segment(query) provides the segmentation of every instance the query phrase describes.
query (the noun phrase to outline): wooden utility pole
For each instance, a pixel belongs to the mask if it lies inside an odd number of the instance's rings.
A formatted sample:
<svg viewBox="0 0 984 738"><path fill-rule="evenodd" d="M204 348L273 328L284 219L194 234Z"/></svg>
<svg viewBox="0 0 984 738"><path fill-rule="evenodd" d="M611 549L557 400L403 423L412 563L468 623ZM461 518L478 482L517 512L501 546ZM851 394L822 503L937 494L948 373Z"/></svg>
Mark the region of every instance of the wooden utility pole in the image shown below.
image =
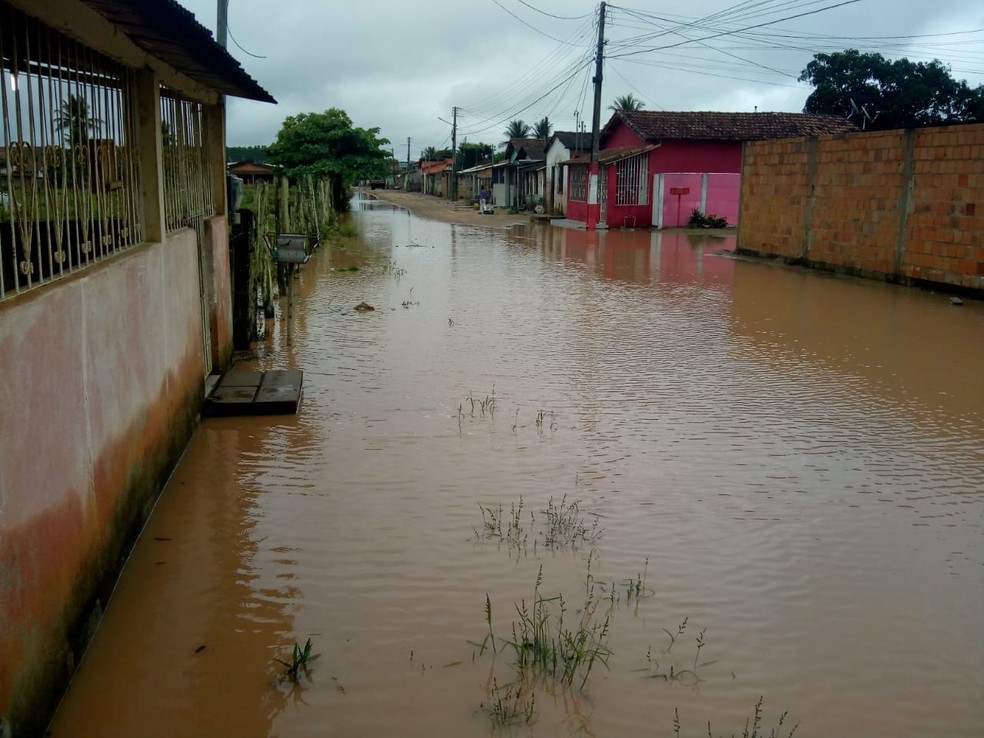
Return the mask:
<svg viewBox="0 0 984 738"><path fill-rule="evenodd" d="M595 63L596 71L593 79L594 87L594 106L593 111L591 156L589 167L589 180L588 203L586 225L588 229L595 229L600 218L599 183L599 163L600 123L602 94L604 39L606 3L601 1L599 13L599 24L596 57Z"/></svg>
<svg viewBox="0 0 984 738"><path fill-rule="evenodd" d="M405 175L404 180L404 191L409 191L410 162L410 151L411 137L407 136L407 166Z"/></svg>

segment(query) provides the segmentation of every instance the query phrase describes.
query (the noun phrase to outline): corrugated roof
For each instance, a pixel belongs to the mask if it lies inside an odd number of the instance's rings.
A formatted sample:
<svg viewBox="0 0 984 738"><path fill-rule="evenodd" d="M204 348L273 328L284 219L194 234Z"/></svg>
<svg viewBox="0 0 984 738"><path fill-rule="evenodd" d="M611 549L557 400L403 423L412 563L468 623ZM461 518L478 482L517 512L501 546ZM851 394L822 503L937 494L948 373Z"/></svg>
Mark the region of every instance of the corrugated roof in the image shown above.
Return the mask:
<svg viewBox="0 0 984 738"><path fill-rule="evenodd" d="M193 14L173 0L82 0L82 2L117 27L137 46L197 82L226 95L272 103L276 103L275 99L244 71L240 63L215 41L210 31L198 22Z"/></svg>
<svg viewBox="0 0 984 738"><path fill-rule="evenodd" d="M605 133L609 133L619 120L623 121L645 141L654 142L667 139L737 141L746 141L845 133L857 131L857 127L839 116L814 114L764 112L758 113L629 111L617 111L605 127Z"/></svg>

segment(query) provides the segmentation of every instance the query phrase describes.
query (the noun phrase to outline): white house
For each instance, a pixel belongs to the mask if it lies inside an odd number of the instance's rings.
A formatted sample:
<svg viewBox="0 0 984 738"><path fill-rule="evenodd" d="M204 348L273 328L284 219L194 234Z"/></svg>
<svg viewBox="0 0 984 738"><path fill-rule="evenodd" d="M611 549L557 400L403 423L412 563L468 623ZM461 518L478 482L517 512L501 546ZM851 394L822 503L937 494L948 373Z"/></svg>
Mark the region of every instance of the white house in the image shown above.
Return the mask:
<svg viewBox="0 0 984 738"><path fill-rule="evenodd" d="M566 213L565 172L562 163L568 160L572 157L590 150L591 144L591 134L586 132L581 133L562 131L556 131L550 139L546 152L546 170L547 196L545 204L547 212Z"/></svg>

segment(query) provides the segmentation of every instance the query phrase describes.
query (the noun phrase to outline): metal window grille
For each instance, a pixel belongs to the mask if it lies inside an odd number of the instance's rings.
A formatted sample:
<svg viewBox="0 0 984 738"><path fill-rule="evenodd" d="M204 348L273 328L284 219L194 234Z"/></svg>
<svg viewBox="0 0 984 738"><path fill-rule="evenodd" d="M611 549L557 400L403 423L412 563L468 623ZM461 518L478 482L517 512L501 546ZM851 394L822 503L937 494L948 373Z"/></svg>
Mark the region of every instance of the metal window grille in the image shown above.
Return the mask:
<svg viewBox="0 0 984 738"><path fill-rule="evenodd" d="M140 195L134 95L135 72L5 4L0 4L0 122L3 140L0 149L0 299L23 292L93 264L143 240L143 216Z"/></svg>
<svg viewBox="0 0 984 738"><path fill-rule="evenodd" d="M648 154L640 154L619 161L616 165L616 205L645 205L648 201Z"/></svg>
<svg viewBox="0 0 984 738"><path fill-rule="evenodd" d="M584 166L571 166L571 181L569 197L574 201L587 201L588 177L588 168Z"/></svg>
<svg viewBox="0 0 984 738"><path fill-rule="evenodd" d="M163 162L164 196L166 230L170 232L185 227L201 228L204 220L216 213L210 181L206 116L206 109L203 104L179 98L167 89L161 89L161 127Z"/></svg>

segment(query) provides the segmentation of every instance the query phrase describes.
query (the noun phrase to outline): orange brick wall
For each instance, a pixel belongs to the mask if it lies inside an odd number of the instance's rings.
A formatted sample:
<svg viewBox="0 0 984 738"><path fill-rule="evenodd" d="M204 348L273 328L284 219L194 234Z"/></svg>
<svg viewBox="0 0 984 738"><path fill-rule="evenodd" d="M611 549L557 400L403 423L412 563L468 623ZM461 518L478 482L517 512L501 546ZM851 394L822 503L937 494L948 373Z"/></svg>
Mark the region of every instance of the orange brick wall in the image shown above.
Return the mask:
<svg viewBox="0 0 984 738"><path fill-rule="evenodd" d="M744 150L738 248L747 253L781 257L797 263L905 283L935 283L984 292L984 124L901 130L747 143Z"/></svg>

